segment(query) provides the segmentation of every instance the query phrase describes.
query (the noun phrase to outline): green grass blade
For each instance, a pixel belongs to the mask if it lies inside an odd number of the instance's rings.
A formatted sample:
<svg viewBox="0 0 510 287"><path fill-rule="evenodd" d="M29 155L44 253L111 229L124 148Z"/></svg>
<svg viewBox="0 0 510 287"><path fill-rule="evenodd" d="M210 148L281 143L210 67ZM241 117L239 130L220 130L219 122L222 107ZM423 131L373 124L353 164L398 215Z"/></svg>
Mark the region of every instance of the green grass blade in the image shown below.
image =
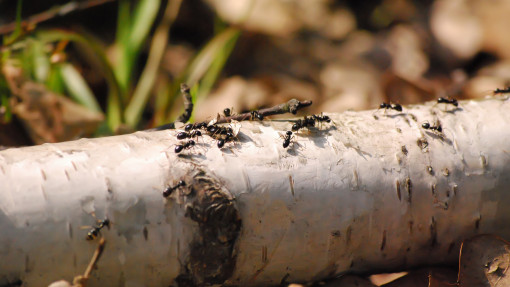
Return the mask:
<svg viewBox="0 0 510 287"><path fill-rule="evenodd" d="M50 73L46 82L46 86L52 91L58 94L64 94L65 87L61 76L61 64L54 64L50 70Z"/></svg>
<svg viewBox="0 0 510 287"><path fill-rule="evenodd" d="M88 85L81 75L74 67L74 66L68 63L63 63L60 70L61 72L61 77L69 94L72 99L91 110L101 112L101 109L97 101Z"/></svg>
<svg viewBox="0 0 510 287"><path fill-rule="evenodd" d="M47 79L49 74L50 69L50 65L49 58L47 54L44 50L44 44L39 41L35 40L31 42L30 49L30 54L32 63L31 64L32 69L31 73L36 81L40 83L44 83Z"/></svg>
<svg viewBox="0 0 510 287"><path fill-rule="evenodd" d="M123 122L123 116L121 112L124 108L120 99L120 88L111 65L104 52L104 50L101 45L92 39L73 32L60 30L42 30L36 33L37 38L46 41L51 42L63 40L67 40L81 43L93 51L98 58L102 66L102 71L105 75L108 85L109 91L108 93L106 118L109 127L112 131L116 131Z"/></svg>
<svg viewBox="0 0 510 287"><path fill-rule="evenodd" d="M135 8L134 13L134 18L131 27L131 31L129 39L129 44L132 49L138 54L146 39L150 32L152 26L156 18L159 9L161 5L161 0L141 0ZM167 4L172 6L172 3Z"/></svg>
<svg viewBox="0 0 510 287"><path fill-rule="evenodd" d="M211 65L214 61L216 57L220 54L225 47L227 43L238 37L240 32L238 28L229 28L214 37L198 54L194 59L191 64L188 68L186 73L187 77L186 83L190 86L192 86L198 82L204 75L209 69Z"/></svg>
<svg viewBox="0 0 510 287"><path fill-rule="evenodd" d="M4 37L3 42L4 45L9 45L16 41L17 38L21 36L22 32L21 26L22 16L21 18L22 6L22 0L18 0L17 4L16 13L16 25L15 29L12 34L6 37Z"/></svg>
<svg viewBox="0 0 510 287"><path fill-rule="evenodd" d="M158 70L166 48L168 40L169 31L173 22L177 16L180 7L181 1L171 1L166 7L164 16L153 37L148 59L137 86L134 91L132 99L126 109L125 114L126 123L131 127L134 128L138 125L143 111L151 94L157 75Z"/></svg>
<svg viewBox="0 0 510 287"><path fill-rule="evenodd" d="M219 51L207 72L203 77L201 81L200 88L197 92L197 98L200 99L208 95L210 91L216 82L234 48L237 41L240 35L240 31L233 34L231 38L226 41L223 48Z"/></svg>
<svg viewBox="0 0 510 287"><path fill-rule="evenodd" d="M117 25L116 46L115 46L117 57L114 68L114 72L120 88L122 98L127 102L127 93L129 85L129 81L132 73L132 63L130 60L131 48L129 44L129 36L131 28L131 4L130 0L120 0L119 5Z"/></svg>

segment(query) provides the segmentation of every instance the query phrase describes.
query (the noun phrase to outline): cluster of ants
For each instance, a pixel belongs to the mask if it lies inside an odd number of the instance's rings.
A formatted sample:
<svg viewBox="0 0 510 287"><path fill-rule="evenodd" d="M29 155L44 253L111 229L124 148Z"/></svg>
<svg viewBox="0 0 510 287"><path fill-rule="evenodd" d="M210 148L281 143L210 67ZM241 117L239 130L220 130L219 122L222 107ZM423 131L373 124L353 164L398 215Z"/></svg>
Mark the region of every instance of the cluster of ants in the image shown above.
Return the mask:
<svg viewBox="0 0 510 287"><path fill-rule="evenodd" d="M284 141L283 144L283 148L287 148L290 144L293 137L293 133L297 133L300 129L307 128L307 129L315 127L316 123L324 123L322 122L330 123L331 121L332 120L328 117L330 116L319 114L321 115L316 115L306 116L305 115L303 119L297 119L292 126L292 131L287 131L283 137Z"/></svg>
<svg viewBox="0 0 510 287"><path fill-rule="evenodd" d="M198 139L199 136L202 136L202 131L206 132L209 136L217 140L217 148L223 148L227 142L235 141L236 135L233 128L229 126L222 126L215 124L217 123L208 124L204 122L200 122L202 123L188 124L184 127L184 131L178 132L176 136L179 140L190 139L177 145L174 149L175 153L179 153L185 149L189 149L196 145L196 141L192 138ZM263 120L264 116L257 111L250 112L252 121L253 119ZM223 112L226 118L232 115L231 109L227 108Z"/></svg>
<svg viewBox="0 0 510 287"><path fill-rule="evenodd" d="M404 111L403 110L402 106L400 104L392 103L389 104L384 102L380 104L379 109L383 109L387 110L391 109L400 112ZM428 130L435 131L439 133L442 133L443 129L439 122L434 126L427 122L422 124L422 128ZM452 98L446 98L440 97L437 99L437 103L447 104L446 105L450 104L456 107L458 107L458 102L456 99Z"/></svg>

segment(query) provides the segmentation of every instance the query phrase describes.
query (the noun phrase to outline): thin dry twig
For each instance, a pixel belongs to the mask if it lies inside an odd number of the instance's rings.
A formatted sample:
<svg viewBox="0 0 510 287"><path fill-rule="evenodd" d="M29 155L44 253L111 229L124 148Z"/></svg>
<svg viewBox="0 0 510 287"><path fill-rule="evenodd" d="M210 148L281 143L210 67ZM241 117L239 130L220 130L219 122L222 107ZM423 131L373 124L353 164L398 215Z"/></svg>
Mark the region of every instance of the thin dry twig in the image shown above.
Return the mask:
<svg viewBox="0 0 510 287"><path fill-rule="evenodd" d="M300 101L296 99L292 99L288 101L288 102L274 106L270 108L267 108L256 111L256 112L263 117L268 116L289 113L296 114L299 109L310 106L312 103L312 101ZM246 113L233 115L228 117L219 116L216 123L226 123L232 120L241 121L249 120L253 119L253 115L251 111Z"/></svg>
<svg viewBox="0 0 510 287"><path fill-rule="evenodd" d="M184 111L177 119L178 122L187 122L191 117L193 109L193 105L192 98L190 92L190 88L184 83L182 83L180 88L182 96L183 96L184 104Z"/></svg>
<svg viewBox="0 0 510 287"><path fill-rule="evenodd" d="M85 2L79 1L73 1L60 6L55 7L40 13L36 14L21 22L21 26L24 30L30 27L32 27L40 23L54 18L60 16L65 16L65 15L78 10L83 10L115 1L116 0L90 0ZM12 32L16 29L16 22L12 22L5 25L0 26L0 35L6 34Z"/></svg>
<svg viewBox="0 0 510 287"><path fill-rule="evenodd" d="M263 117L268 116L289 113L296 114L299 109L310 106L312 103L312 101L300 101L296 99L292 99L288 101L288 102L274 106L274 107L262 109L257 111L256 112ZM227 117L221 116L219 115L217 119L216 118L216 123L225 123L229 122L233 120L238 121L253 120L253 112L248 112L246 113L238 114ZM155 128L146 130L147 131L158 131L175 128L175 122L167 124ZM177 122L186 122L189 117L186 120L185 115L188 111L186 110L190 107L185 99L185 109L184 113L180 116ZM191 108L189 111L190 115L193 107L191 102ZM181 85L181 91L185 97L183 90ZM182 117L183 121L180 120Z"/></svg>
<svg viewBox="0 0 510 287"><path fill-rule="evenodd" d="M76 276L73 281L73 286L80 287L85 287L86 283L89 278L92 271L95 267L98 261L104 250L106 241L104 238L101 238L92 258L84 274L82 275Z"/></svg>

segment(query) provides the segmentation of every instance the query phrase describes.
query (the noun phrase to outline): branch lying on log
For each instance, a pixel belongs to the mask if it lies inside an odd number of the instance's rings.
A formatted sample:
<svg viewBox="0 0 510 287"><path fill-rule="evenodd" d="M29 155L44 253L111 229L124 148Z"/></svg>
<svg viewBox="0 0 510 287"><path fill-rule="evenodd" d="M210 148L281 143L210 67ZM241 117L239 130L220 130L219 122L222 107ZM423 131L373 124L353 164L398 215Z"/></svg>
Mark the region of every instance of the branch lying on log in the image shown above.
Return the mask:
<svg viewBox="0 0 510 287"><path fill-rule="evenodd" d="M216 120L216 124L227 123L234 121L242 121L259 119L261 120L267 116L278 115L288 113L296 114L298 110L310 106L313 101L300 101L295 99L291 99L286 103L277 105L273 107L245 113L228 116L222 116L218 114ZM191 100L190 89L186 84L181 84L181 94L183 95L185 110L178 118L176 122L180 122L182 123L186 122L190 119L193 108L193 104ZM157 128L148 129L145 131L158 131L170 129L174 129L176 127L174 122L155 127ZM202 122L203 124L207 124L206 122ZM195 124L201 124L200 122Z"/></svg>
<svg viewBox="0 0 510 287"><path fill-rule="evenodd" d="M89 282L105 286L122 282L127 285L167 286L174 283L197 285L213 284L276 285L282 282L309 282L348 272L390 271L431 264L455 264L462 239L479 233L491 233L510 239L510 192L510 128L509 100L501 98L460 102L458 108L432 103L407 107L402 112L391 110L330 114L332 121L307 130L300 130L285 150L281 136L293 125L288 121L243 121L238 143L227 143L223 149L216 148L216 140L203 136L194 147L175 154L176 131L139 132L128 135L4 150L0 154L0 284L21 280L25 286L38 286L62 279L68 280L87 266L90 255L96 246L95 240L87 241L87 229L80 229L84 225L96 226L109 243ZM100 228L93 213L99 220L109 218L110 228Z"/></svg>

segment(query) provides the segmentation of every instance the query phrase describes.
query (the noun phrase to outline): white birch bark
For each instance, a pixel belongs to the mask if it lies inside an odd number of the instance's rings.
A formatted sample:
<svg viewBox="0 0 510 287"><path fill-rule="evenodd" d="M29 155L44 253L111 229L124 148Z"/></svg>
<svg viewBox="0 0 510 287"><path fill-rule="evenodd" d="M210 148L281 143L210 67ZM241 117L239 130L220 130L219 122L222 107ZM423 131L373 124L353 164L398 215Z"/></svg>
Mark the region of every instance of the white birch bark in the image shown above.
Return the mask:
<svg viewBox="0 0 510 287"><path fill-rule="evenodd" d="M127 135L11 149L0 152L0 284L22 280L25 286L41 286L60 279L69 279L83 272L96 246L96 241L85 241L87 231L79 227L96 223L91 211L100 219L107 217L113 222L110 230L105 228L100 232L108 242L90 284L132 286L169 286L181 274L180 280L200 285L209 282L246 285L265 285L316 280L347 272L395 271L418 265L456 263L461 240L474 234L491 233L510 239L510 102L505 98L493 98L480 101L461 101L458 109L430 103L423 105L404 107L404 112L382 111L349 112L330 115L335 123L322 125L322 129L300 132L288 149L283 149L281 135L293 125L287 121L243 122L238 142L220 150L208 135L198 140L198 146L179 155L174 153L176 131L142 132ZM183 179L188 184L164 200L161 191ZM425 130L421 126L426 120L433 125L438 119L444 130L442 134ZM220 262L227 262L230 257L232 266L221 266ZM239 235L234 225L241 224Z"/></svg>

